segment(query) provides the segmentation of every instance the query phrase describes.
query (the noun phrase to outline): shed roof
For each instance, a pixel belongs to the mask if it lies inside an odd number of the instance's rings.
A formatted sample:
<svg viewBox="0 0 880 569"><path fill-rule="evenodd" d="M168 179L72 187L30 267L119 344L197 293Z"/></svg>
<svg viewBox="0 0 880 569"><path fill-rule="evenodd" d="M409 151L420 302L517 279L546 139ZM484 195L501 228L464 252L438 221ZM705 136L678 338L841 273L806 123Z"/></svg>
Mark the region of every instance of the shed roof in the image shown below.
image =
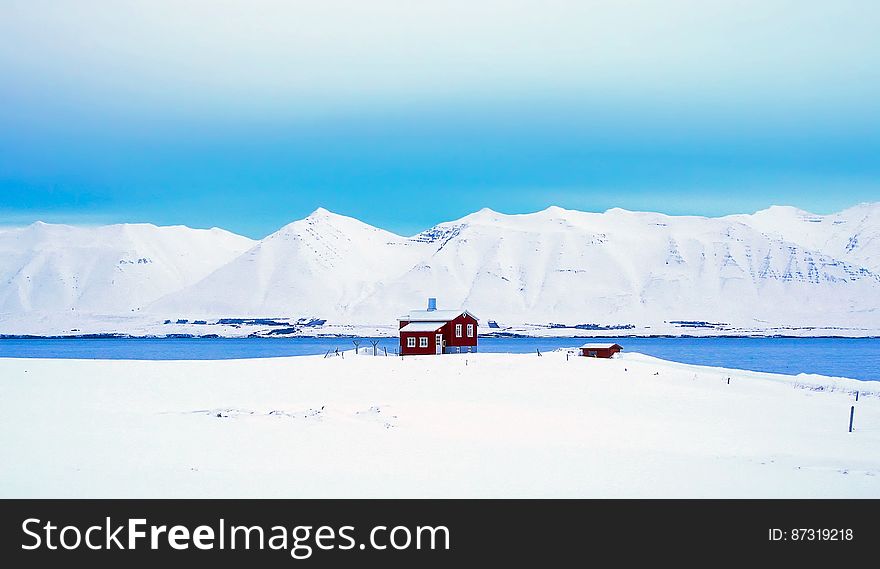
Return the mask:
<svg viewBox="0 0 880 569"><path fill-rule="evenodd" d="M613 343L586 343L579 347L582 349L610 349L615 347L623 349L619 344Z"/></svg>
<svg viewBox="0 0 880 569"><path fill-rule="evenodd" d="M419 322L411 322L400 329L400 332L432 332L437 330L445 325L446 321L423 321Z"/></svg>
<svg viewBox="0 0 880 569"><path fill-rule="evenodd" d="M422 321L436 321L447 322L453 320L463 314L467 314L476 320L480 321L475 315L466 310L411 310L397 319L399 320L415 322Z"/></svg>

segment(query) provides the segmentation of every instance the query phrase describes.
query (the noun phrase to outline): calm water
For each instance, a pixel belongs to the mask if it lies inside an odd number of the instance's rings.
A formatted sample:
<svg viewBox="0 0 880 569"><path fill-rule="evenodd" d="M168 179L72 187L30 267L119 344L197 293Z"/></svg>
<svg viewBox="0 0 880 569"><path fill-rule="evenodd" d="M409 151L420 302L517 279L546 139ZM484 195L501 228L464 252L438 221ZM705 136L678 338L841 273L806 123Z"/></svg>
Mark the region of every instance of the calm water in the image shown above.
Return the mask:
<svg viewBox="0 0 880 569"><path fill-rule="evenodd" d="M802 338L609 338L595 341L617 341L625 349L679 362L789 374L814 373L868 380L880 380L880 339ZM0 357L102 359L173 360L194 359L201 360L253 358L322 354L329 350L354 348L352 340L347 338L210 339L115 339L0 339ZM581 345L584 339L548 338L480 338L480 350L485 352L525 353ZM390 355L397 347L397 338L381 338L378 344L379 351L386 347ZM370 339L362 339L359 348L372 350Z"/></svg>

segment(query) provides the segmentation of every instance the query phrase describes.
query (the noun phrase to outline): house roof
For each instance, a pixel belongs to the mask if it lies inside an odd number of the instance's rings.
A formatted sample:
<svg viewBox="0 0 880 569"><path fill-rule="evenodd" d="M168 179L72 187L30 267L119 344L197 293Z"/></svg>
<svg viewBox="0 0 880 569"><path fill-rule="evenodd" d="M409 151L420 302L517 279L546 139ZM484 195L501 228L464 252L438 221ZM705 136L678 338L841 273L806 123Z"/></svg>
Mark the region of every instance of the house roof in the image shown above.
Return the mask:
<svg viewBox="0 0 880 569"><path fill-rule="evenodd" d="M413 322L426 321L433 321L447 322L453 320L462 314L466 314L479 321L475 315L466 310L412 310L397 319L400 320Z"/></svg>
<svg viewBox="0 0 880 569"><path fill-rule="evenodd" d="M619 344L613 343L586 343L579 347L582 349L609 349L614 347L623 348Z"/></svg>
<svg viewBox="0 0 880 569"><path fill-rule="evenodd" d="M400 332L432 332L437 330L445 325L446 321L423 321L419 322L411 322L400 329Z"/></svg>

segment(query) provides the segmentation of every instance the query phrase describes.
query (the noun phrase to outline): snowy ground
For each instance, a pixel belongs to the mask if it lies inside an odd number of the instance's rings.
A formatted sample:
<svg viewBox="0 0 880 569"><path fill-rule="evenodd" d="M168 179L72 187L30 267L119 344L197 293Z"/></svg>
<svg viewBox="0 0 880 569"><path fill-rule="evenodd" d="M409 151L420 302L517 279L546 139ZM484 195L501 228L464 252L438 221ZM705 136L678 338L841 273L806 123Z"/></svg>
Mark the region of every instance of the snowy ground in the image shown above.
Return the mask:
<svg viewBox="0 0 880 569"><path fill-rule="evenodd" d="M683 365L632 353L611 361L572 357L560 352L522 355L489 354L402 358L348 354L343 358L304 357L227 361L93 361L0 359L0 497L835 497L880 497L880 384L814 376L793 377ZM856 405L855 433L847 433L850 405Z"/></svg>

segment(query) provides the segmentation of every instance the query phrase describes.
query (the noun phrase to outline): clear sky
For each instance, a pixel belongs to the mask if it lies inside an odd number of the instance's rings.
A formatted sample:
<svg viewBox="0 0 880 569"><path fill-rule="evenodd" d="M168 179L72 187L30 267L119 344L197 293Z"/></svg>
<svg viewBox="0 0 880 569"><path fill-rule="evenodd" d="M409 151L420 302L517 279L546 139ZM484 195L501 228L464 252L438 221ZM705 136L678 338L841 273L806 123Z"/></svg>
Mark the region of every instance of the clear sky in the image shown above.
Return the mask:
<svg viewBox="0 0 880 569"><path fill-rule="evenodd" d="M824 213L880 198L880 2L837 0L482 1L478 0L264 1L192 0L98 1L0 0L0 225L18 225L38 220L75 223L136 221L224 228L259 238L321 206L405 234L487 207L509 213L533 211L554 205L596 212L612 207L705 215L750 212L778 203Z"/></svg>

